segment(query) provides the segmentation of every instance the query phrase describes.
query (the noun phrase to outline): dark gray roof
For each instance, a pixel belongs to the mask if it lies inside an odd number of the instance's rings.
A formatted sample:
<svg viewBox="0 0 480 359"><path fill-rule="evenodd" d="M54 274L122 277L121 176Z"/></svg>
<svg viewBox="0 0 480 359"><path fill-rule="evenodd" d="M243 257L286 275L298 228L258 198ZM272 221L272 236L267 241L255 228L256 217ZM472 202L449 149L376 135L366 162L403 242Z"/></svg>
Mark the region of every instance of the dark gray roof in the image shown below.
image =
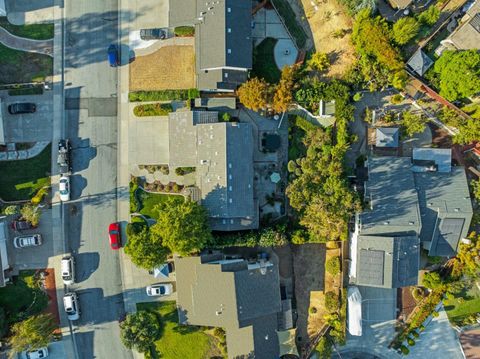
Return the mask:
<svg viewBox="0 0 480 359"><path fill-rule="evenodd" d="M195 0L169 0L169 27L186 26L192 26L197 22L196 17L198 17L196 5L197 1Z"/></svg>
<svg viewBox="0 0 480 359"><path fill-rule="evenodd" d="M411 164L410 158L396 157L373 157L368 159L368 180L366 183L366 200L370 202L370 209L366 209L360 216L361 226L361 234L367 235L374 234L378 235L383 234L393 235L391 234L419 233L421 225L417 194L415 189L415 185L412 171L410 170Z"/></svg>
<svg viewBox="0 0 480 359"><path fill-rule="evenodd" d="M248 78L248 72L245 70L221 69L211 70L202 70L197 68L196 74L197 78L197 86L200 90L207 91L214 91L218 90L229 91L233 91L240 85L245 82Z"/></svg>
<svg viewBox="0 0 480 359"><path fill-rule="evenodd" d="M195 102L195 107L201 107L206 108L212 111L219 111L236 110L236 97L209 97L207 98L196 98L194 104Z"/></svg>
<svg viewBox="0 0 480 359"><path fill-rule="evenodd" d="M380 127L376 129L376 147L380 147L397 148L399 144L399 129L396 127Z"/></svg>
<svg viewBox="0 0 480 359"><path fill-rule="evenodd" d="M452 167L450 173L427 172L419 173L415 173L414 177L419 199L420 210L422 218L422 229L420 235L421 240L430 251L428 255L441 256L451 256L457 251L459 238L466 237L472 216L473 212L465 171L463 167Z"/></svg>
<svg viewBox="0 0 480 359"><path fill-rule="evenodd" d="M416 285L418 281L420 242L417 235L409 236L359 236L358 241L357 280L357 284L377 287L394 288Z"/></svg>
<svg viewBox="0 0 480 359"><path fill-rule="evenodd" d="M281 311L281 303L278 267L270 263L263 275L259 268L248 268L245 261L239 260L231 265L225 266L222 262L202 263L201 257L175 258L177 285L177 303L180 321L185 324L221 327L225 328L227 334L228 358L246 357L253 353L255 358L271 359L278 355L279 349L278 339L276 333L278 326L277 314Z"/></svg>
<svg viewBox="0 0 480 359"><path fill-rule="evenodd" d="M414 71L419 75L421 76L433 65L433 61L420 49L419 48L409 60L408 59L407 65Z"/></svg>

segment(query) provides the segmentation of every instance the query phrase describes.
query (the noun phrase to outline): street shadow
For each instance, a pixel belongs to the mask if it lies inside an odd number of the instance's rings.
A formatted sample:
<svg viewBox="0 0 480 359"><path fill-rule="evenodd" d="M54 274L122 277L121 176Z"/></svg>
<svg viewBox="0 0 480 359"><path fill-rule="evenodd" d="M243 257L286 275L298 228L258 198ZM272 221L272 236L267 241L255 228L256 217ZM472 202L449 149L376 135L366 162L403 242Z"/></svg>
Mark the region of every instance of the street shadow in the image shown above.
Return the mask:
<svg viewBox="0 0 480 359"><path fill-rule="evenodd" d="M70 177L70 182L71 200L79 199L80 198L83 191L86 188L87 184L87 179L82 176L78 174L75 174Z"/></svg>
<svg viewBox="0 0 480 359"><path fill-rule="evenodd" d="M75 159L72 164L73 172L78 172L84 170L88 168L91 160L97 156L97 149L90 144L90 139L88 138L84 139L71 137L70 139L72 144L72 157Z"/></svg>
<svg viewBox="0 0 480 359"><path fill-rule="evenodd" d="M93 273L97 270L99 266L100 258L99 253L95 252L88 252L84 253L80 253L75 256L76 267L77 271L76 272L76 283L80 283L88 279L91 275ZM84 269L81 271L77 269L79 269ZM86 270L88 267L88 271Z"/></svg>
<svg viewBox="0 0 480 359"><path fill-rule="evenodd" d="M90 359L95 358L94 353L94 331L89 331L87 332L77 332L73 335L75 335L75 340L80 357L81 358ZM64 338L64 340L69 340L70 335Z"/></svg>

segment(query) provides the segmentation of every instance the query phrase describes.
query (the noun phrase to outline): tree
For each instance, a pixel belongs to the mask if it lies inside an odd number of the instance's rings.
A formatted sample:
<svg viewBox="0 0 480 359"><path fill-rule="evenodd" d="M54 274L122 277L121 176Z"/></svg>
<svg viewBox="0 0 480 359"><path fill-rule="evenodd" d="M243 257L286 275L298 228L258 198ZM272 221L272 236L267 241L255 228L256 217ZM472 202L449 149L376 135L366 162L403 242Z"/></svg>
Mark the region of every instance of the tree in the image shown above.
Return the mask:
<svg viewBox="0 0 480 359"><path fill-rule="evenodd" d="M123 343L129 350L135 348L138 352L143 353L147 352L158 338L160 337L160 333L161 327L156 315L146 311L139 311L135 313L127 315L125 320L120 325L120 336Z"/></svg>
<svg viewBox="0 0 480 359"><path fill-rule="evenodd" d="M471 185L474 198L479 202L480 202L480 179L478 180L472 180L470 183Z"/></svg>
<svg viewBox="0 0 480 359"><path fill-rule="evenodd" d="M168 200L158 204L154 209L158 214L157 222L151 227L151 232L161 238L164 246L170 249L171 252L183 255L189 255L202 249L212 238L210 229L208 224L207 213L205 209L195 202L189 200L183 201L179 201L169 198Z"/></svg>
<svg viewBox="0 0 480 359"><path fill-rule="evenodd" d="M418 115L411 112L403 112L402 117L401 123L408 137L412 136L416 133L420 133L425 130L427 121L426 118L421 115Z"/></svg>
<svg viewBox="0 0 480 359"><path fill-rule="evenodd" d="M426 287L433 290L438 289L443 285L442 279L441 278L438 272L426 272L423 279L422 284Z"/></svg>
<svg viewBox="0 0 480 359"><path fill-rule="evenodd" d="M268 103L269 91L269 86L263 79L259 79L255 77L249 80L240 86L238 90L238 94L240 102L247 108L256 111L266 108Z"/></svg>
<svg viewBox="0 0 480 359"><path fill-rule="evenodd" d="M431 26L435 24L438 20L440 16L440 11L435 5L431 5L426 11L424 11L418 15L418 20L423 24L425 24Z"/></svg>
<svg viewBox="0 0 480 359"><path fill-rule="evenodd" d="M291 104L293 100L293 90L295 82L296 72L296 66L286 66L282 69L281 78L279 82L275 89L272 106L275 112L279 113L287 111Z"/></svg>
<svg viewBox="0 0 480 359"><path fill-rule="evenodd" d="M331 291L325 293L325 306L328 312L332 313L333 312L337 311L339 308L339 300L338 296L335 292Z"/></svg>
<svg viewBox="0 0 480 359"><path fill-rule="evenodd" d="M10 205L6 207L5 206L4 213L6 215L14 215L19 213L19 207L16 205Z"/></svg>
<svg viewBox="0 0 480 359"><path fill-rule="evenodd" d="M31 349L37 349L42 347L46 347L53 338L53 332L57 326L52 315L50 314L38 314L40 315L33 316L21 322L15 323L11 328L11 334L9 341L12 351L12 359L18 353Z"/></svg>
<svg viewBox="0 0 480 359"><path fill-rule="evenodd" d="M146 226L134 226L128 235L128 241L125 247L125 253L130 256L130 258L135 265L150 270L161 265L166 261L169 251L164 245L161 237L152 234ZM141 228L137 233L134 228L138 227Z"/></svg>
<svg viewBox="0 0 480 359"><path fill-rule="evenodd" d="M333 276L335 276L339 274L340 272L340 258L337 256L330 258L326 263L326 271L332 275Z"/></svg>
<svg viewBox="0 0 480 359"><path fill-rule="evenodd" d="M22 218L31 223L32 225L33 226L37 226L39 224L40 216L40 211L38 207L34 207L34 206L30 204L26 204L21 208L20 212L22 216Z"/></svg>
<svg viewBox="0 0 480 359"><path fill-rule="evenodd" d="M456 257L452 261L452 269L451 276L455 279L460 279L464 275L472 278L476 278L480 269L480 263L478 260L478 254L480 251L480 235L474 232L472 232L468 237L471 243L465 243L462 241L459 246L459 250Z"/></svg>
<svg viewBox="0 0 480 359"><path fill-rule="evenodd" d="M405 17L398 20L393 26L392 33L394 41L399 45L403 45L407 43L416 36L419 30L420 26L418 22L415 18L411 17Z"/></svg>
<svg viewBox="0 0 480 359"><path fill-rule="evenodd" d="M327 71L330 66L330 61L327 54L325 53L319 52L315 52L307 62L307 64L310 69L322 72Z"/></svg>
<svg viewBox="0 0 480 359"><path fill-rule="evenodd" d="M438 80L440 90L440 94L450 101L454 101L458 99L472 96L476 94L480 91L480 53L476 50L469 50L465 51L444 51L433 67L433 71L434 75Z"/></svg>

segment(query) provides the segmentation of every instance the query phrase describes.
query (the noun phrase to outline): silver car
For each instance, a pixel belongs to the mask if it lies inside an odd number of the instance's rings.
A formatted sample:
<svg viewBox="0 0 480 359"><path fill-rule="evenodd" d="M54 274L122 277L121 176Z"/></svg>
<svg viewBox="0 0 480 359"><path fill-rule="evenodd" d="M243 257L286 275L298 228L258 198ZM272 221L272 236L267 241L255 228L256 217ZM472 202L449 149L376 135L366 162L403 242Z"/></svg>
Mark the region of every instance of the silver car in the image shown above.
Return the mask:
<svg viewBox="0 0 480 359"><path fill-rule="evenodd" d="M78 320L80 316L80 311L79 304L77 296L75 292L71 292L65 294L63 299L65 311L69 320L72 321Z"/></svg>
<svg viewBox="0 0 480 359"><path fill-rule="evenodd" d="M24 248L28 247L39 246L43 243L42 238L40 234L33 234L31 235L27 235L14 237L13 243L15 248Z"/></svg>

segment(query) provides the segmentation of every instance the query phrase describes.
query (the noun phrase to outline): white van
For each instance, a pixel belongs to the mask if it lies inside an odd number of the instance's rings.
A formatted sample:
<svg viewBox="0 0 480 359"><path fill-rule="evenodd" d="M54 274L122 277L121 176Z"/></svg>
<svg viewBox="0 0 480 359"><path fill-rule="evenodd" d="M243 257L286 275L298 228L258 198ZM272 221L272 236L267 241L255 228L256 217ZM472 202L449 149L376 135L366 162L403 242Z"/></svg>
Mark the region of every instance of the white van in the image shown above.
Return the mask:
<svg viewBox="0 0 480 359"><path fill-rule="evenodd" d="M80 316L80 311L79 304L77 296L75 292L71 292L65 294L63 299L65 312L66 312L68 319L72 321L78 320Z"/></svg>
<svg viewBox="0 0 480 359"><path fill-rule="evenodd" d="M61 268L62 278L65 285L72 285L75 281L75 261L73 256L66 256L62 258L61 263Z"/></svg>

